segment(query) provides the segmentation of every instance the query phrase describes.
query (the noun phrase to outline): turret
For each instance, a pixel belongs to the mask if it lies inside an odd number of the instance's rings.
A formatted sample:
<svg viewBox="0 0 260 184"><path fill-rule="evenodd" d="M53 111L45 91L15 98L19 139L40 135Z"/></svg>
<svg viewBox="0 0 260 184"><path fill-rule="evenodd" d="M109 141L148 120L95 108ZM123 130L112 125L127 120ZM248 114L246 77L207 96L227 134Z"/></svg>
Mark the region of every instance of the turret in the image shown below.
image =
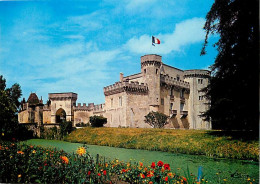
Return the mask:
<svg viewBox="0 0 260 184"><path fill-rule="evenodd" d="M189 109L190 115L189 114L190 121L188 122L191 122L190 127L192 129L211 129L211 122L207 122L202 119L199 115L203 112L207 110L209 102L204 96L203 92L201 92L201 89L205 88L208 84L210 76L210 71L206 70L187 70L185 71L184 72L184 80L188 82L189 82L190 86Z"/></svg>
<svg viewBox="0 0 260 184"><path fill-rule="evenodd" d="M149 102L150 110L157 111L158 111L160 95L160 68L162 64L161 57L161 56L153 54L149 55L145 55L141 57L141 69L144 80L144 84L145 82L148 86L148 90Z"/></svg>

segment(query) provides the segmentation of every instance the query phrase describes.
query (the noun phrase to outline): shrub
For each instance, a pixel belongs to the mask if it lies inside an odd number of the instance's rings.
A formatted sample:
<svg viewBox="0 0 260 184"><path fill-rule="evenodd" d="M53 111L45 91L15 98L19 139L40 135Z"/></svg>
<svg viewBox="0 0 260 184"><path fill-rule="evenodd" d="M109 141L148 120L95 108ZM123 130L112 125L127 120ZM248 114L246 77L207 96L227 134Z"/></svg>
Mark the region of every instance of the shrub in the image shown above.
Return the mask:
<svg viewBox="0 0 260 184"><path fill-rule="evenodd" d="M76 123L76 127L87 127L91 125L89 123L85 124L84 122L79 122L81 123Z"/></svg>
<svg viewBox="0 0 260 184"><path fill-rule="evenodd" d="M60 134L61 138L62 138L70 133L71 133L72 129L73 130L72 126L72 122L70 121L64 121L66 122L61 122L60 125Z"/></svg>
<svg viewBox="0 0 260 184"><path fill-rule="evenodd" d="M145 117L145 123L146 123L153 127L154 128L162 128L167 124L170 122L167 122L168 115L167 117L165 114L158 112L151 111L153 112L149 112Z"/></svg>
<svg viewBox="0 0 260 184"><path fill-rule="evenodd" d="M103 127L103 125L107 123L107 118L102 117L104 116L99 116L93 115L95 116L91 116L90 119L90 123L92 127Z"/></svg>

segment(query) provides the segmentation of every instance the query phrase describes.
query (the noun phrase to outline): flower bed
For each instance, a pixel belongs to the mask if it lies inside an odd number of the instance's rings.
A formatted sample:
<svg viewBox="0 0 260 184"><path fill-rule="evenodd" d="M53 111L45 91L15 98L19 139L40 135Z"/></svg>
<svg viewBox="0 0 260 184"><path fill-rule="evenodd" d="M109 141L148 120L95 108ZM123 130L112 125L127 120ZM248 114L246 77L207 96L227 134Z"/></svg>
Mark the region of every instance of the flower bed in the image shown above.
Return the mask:
<svg viewBox="0 0 260 184"><path fill-rule="evenodd" d="M157 163L153 162L150 166L144 166L143 162L135 163L129 162L125 163L117 160L111 161L106 161L104 158L95 160L89 155L85 146L81 147L73 154L69 154L63 151L59 151L55 149L50 149L8 142L0 142L0 182L10 183L150 183L148 184L157 183L195 183L196 179L195 176L187 174L187 176L180 176L177 171L172 171L170 165L161 161ZM207 183L207 181L203 179L200 183Z"/></svg>

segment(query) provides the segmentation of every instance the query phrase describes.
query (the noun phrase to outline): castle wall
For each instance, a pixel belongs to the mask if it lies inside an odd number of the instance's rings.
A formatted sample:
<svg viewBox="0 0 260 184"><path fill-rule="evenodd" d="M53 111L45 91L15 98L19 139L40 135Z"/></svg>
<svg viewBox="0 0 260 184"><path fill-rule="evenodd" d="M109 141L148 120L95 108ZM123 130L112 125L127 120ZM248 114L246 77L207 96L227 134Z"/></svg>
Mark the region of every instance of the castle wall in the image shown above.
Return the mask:
<svg viewBox="0 0 260 184"><path fill-rule="evenodd" d="M18 122L21 123L29 123L29 114L28 110L25 110L18 113Z"/></svg>
<svg viewBox="0 0 260 184"><path fill-rule="evenodd" d="M128 93L127 98L126 118L127 127L132 127L147 128L151 128L149 124L144 123L144 116L148 114L150 111L148 101L148 95L144 94L129 94Z"/></svg>
<svg viewBox="0 0 260 184"><path fill-rule="evenodd" d="M169 76L177 79L177 76L181 77L179 79L183 81L184 79L184 71L170 66L165 64L162 64L161 70L162 74L168 74Z"/></svg>
<svg viewBox="0 0 260 184"><path fill-rule="evenodd" d="M118 93L110 95L105 97L105 102L106 106L105 109L106 111L105 116L107 119L107 124L104 126L111 127L119 127L119 126L123 127L127 127L126 113L127 101L127 97L126 92L120 92L122 93Z"/></svg>
<svg viewBox="0 0 260 184"><path fill-rule="evenodd" d="M51 123L51 110L43 110L43 121L44 125L46 123L48 123L46 124Z"/></svg>
<svg viewBox="0 0 260 184"><path fill-rule="evenodd" d="M89 123L89 117L92 116L93 116L93 112L91 111L86 111L76 110L78 111L74 111L74 124L80 123L82 122L86 124Z"/></svg>

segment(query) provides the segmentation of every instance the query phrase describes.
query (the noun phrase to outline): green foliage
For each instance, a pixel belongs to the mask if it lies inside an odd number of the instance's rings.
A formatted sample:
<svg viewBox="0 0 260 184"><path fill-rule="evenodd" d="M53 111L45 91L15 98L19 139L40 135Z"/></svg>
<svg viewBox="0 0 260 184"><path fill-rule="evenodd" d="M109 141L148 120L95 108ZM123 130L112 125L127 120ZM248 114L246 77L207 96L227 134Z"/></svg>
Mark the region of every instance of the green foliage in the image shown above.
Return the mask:
<svg viewBox="0 0 260 184"><path fill-rule="evenodd" d="M153 127L154 128L162 128L167 124L170 122L167 122L168 115L167 117L165 114L158 112L151 111L153 112L149 112L145 117L145 123L146 123Z"/></svg>
<svg viewBox="0 0 260 184"><path fill-rule="evenodd" d="M87 127L91 125L88 123L86 124L83 122L79 123L76 123L76 127Z"/></svg>
<svg viewBox="0 0 260 184"><path fill-rule="evenodd" d="M40 132L41 130L40 137L40 138L52 140L60 140L64 138L67 135L72 132L73 128L72 126L72 122L68 121L63 121L65 122L61 122L57 128L57 126L51 127L44 127L42 124L40 127Z"/></svg>
<svg viewBox="0 0 260 184"><path fill-rule="evenodd" d="M72 126L72 122L70 121L64 121L66 122L61 122L60 125L60 134L61 138L62 138L69 134L73 130Z"/></svg>
<svg viewBox="0 0 260 184"><path fill-rule="evenodd" d="M6 139L9 139L15 137L15 133L19 127L18 126L18 119L17 115L19 104L19 98L21 97L22 93L19 84L15 84L10 88L6 88L6 80L2 77L4 76L0 75L0 132L4 134Z"/></svg>
<svg viewBox="0 0 260 184"><path fill-rule="evenodd" d="M95 116L91 116L90 119L90 123L92 127L103 127L105 123L106 125L107 122L107 118L102 117L104 116L99 116L93 115Z"/></svg>
<svg viewBox="0 0 260 184"><path fill-rule="evenodd" d="M259 8L259 2L256 0L247 1L239 0L215 0L215 1L207 15L204 28L206 31L206 37L204 46L201 53L202 54L206 53L205 49L208 43L208 36L211 34L217 33L220 37L219 41L214 45L217 46L218 54L213 65L211 67L213 76L208 86L203 90L206 94L206 97L211 100L211 106L202 116L207 120L212 120L212 126L214 129L243 130L258 130L258 120L259 116L258 107L258 86L256 84L259 78L258 74L259 65L258 61L259 53L259 31L258 27L259 23L258 14Z"/></svg>

